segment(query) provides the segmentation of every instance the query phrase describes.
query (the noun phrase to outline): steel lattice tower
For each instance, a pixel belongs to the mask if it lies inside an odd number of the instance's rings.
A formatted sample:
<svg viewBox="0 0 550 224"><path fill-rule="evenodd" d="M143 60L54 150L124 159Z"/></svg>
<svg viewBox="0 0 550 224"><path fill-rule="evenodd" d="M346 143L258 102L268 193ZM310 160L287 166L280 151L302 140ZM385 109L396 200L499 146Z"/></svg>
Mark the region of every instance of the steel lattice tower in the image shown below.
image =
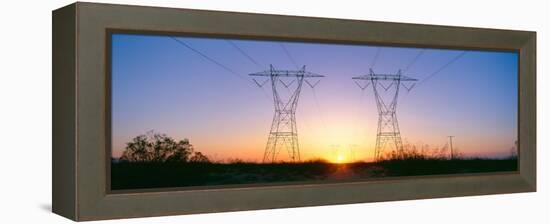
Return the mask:
<svg viewBox="0 0 550 224"><path fill-rule="evenodd" d="M398 155L402 155L403 151L403 147L396 112L397 105L400 87L402 87L409 91L413 88L417 79L401 75L401 70L399 70L397 74L375 74L371 68L370 73L362 76L354 77L351 79L365 81L367 84L361 85L356 80L356 84L363 90L371 85L373 90L379 116L378 120L377 135L374 156L375 161L382 159L383 154L382 154L385 149L393 144ZM385 92L389 90L395 91L390 93L388 97L384 97L379 87ZM404 83L410 83L409 87Z"/></svg>
<svg viewBox="0 0 550 224"><path fill-rule="evenodd" d="M289 159L294 162L300 160L300 156L298 138L298 134L295 115L302 86L305 81L313 89L319 81L313 84L307 81L308 78L320 78L325 76L312 73L306 71L304 66L299 70L277 70L270 64L270 69L266 71L249 74L251 76L261 76L269 78L265 82L260 83L254 78L254 82L260 87L269 82L271 85L275 112L269 134L263 158L263 162L276 162L278 153L284 148L288 151ZM288 89L288 96L278 93L281 87Z"/></svg>

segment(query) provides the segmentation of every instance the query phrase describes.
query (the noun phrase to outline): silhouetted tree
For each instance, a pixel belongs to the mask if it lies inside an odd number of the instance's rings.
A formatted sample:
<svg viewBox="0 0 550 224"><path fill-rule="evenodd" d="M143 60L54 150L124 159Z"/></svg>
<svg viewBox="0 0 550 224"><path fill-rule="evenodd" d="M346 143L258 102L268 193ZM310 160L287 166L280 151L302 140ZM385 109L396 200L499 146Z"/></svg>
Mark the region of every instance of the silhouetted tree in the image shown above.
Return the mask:
<svg viewBox="0 0 550 224"><path fill-rule="evenodd" d="M127 143L124 151L120 159L121 161L136 162L209 162L209 158L199 152L194 152L194 150L188 139L177 141L163 134L148 132L147 134L138 136L132 139L132 141Z"/></svg>
<svg viewBox="0 0 550 224"><path fill-rule="evenodd" d="M206 156L200 152L194 152L190 159L190 162L201 163L209 163L210 161L207 156Z"/></svg>

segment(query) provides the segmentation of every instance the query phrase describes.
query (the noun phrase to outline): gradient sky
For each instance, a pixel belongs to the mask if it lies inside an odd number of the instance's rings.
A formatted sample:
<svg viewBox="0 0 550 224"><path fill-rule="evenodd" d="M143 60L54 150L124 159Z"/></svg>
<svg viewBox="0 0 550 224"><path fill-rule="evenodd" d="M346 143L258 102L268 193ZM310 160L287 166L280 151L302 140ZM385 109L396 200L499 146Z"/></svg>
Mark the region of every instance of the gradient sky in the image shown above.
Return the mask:
<svg viewBox="0 0 550 224"><path fill-rule="evenodd" d="M239 52L224 39L179 37L181 40L239 74L235 75L214 64L167 36L113 34L112 39L112 127L113 157L120 157L126 143L136 136L152 130L166 134L177 139L188 138L195 148L216 160L236 158L259 162L262 158L273 115L273 104L268 84L262 90L253 84L247 74L266 70L271 63L278 69L294 69L295 67L280 45L284 45L296 63L307 66L307 70L327 76L313 89L304 85L296 113L302 159L323 158L334 161L335 151L347 149L353 144L355 158L359 160L372 160L378 116L371 87L362 92L350 78L367 74L378 46L239 40L232 41L262 65L257 66ZM422 81L411 92L401 91L397 113L403 141L413 144L428 144L434 147L442 147L448 142L448 135L454 135L453 146L466 156L499 157L509 155L517 135L517 86L518 56L514 52L468 51L465 55L425 82L423 80L462 52L458 50L426 49L417 61L404 74ZM394 73L408 65L421 49L396 47L379 47L380 53L373 68L376 73Z"/></svg>

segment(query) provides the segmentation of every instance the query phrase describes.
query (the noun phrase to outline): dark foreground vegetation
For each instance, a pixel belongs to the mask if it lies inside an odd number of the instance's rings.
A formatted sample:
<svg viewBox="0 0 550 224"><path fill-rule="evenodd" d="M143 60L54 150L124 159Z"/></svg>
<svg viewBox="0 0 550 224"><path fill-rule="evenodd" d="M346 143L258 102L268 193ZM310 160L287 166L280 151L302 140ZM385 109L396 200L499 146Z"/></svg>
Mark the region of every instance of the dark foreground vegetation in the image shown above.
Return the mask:
<svg viewBox="0 0 550 224"><path fill-rule="evenodd" d="M192 162L183 163L179 162L116 162L111 165L111 186L113 190L130 189L220 185L235 184L247 184L270 183L298 181L341 180L351 180L387 177L458 174L465 174L485 172L517 171L517 158L507 159L400 159L388 160L375 163L368 163L362 162L342 164L329 163L322 160L297 163L277 163L269 164L238 162L230 163Z"/></svg>
<svg viewBox="0 0 550 224"><path fill-rule="evenodd" d="M517 170L517 159L514 155L507 159L489 159L465 158L459 155L453 155L454 159L450 159L440 150L433 151L417 150L413 145L399 153L392 152L387 154L382 161L371 163L360 162L341 164L330 163L322 160L315 160L296 163L276 163L266 164L241 161L237 160L228 162L215 162L200 152L195 150L188 139L177 141L163 134L151 132L144 135L139 135L127 143L124 151L119 159L113 159L111 165L111 190L178 187L273 183L282 182L305 181L358 180L387 177L457 174L464 174L486 172L511 171Z"/></svg>

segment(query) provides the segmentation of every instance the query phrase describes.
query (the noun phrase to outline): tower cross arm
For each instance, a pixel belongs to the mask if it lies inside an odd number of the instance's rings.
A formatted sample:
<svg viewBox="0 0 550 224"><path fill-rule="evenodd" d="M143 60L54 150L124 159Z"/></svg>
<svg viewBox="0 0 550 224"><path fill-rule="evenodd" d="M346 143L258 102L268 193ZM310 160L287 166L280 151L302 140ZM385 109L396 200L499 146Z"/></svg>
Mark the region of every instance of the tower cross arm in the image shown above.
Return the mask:
<svg viewBox="0 0 550 224"><path fill-rule="evenodd" d="M274 70L272 71L266 71L254 73L249 74L249 76L271 76L290 77L301 77L312 78L316 77L320 78L325 76L309 72L289 70Z"/></svg>
<svg viewBox="0 0 550 224"><path fill-rule="evenodd" d="M352 77L352 79L365 80L387 80L394 81L398 80L403 81L418 81L418 79L417 79L402 75L388 74L367 74L369 75L364 75L360 76Z"/></svg>

